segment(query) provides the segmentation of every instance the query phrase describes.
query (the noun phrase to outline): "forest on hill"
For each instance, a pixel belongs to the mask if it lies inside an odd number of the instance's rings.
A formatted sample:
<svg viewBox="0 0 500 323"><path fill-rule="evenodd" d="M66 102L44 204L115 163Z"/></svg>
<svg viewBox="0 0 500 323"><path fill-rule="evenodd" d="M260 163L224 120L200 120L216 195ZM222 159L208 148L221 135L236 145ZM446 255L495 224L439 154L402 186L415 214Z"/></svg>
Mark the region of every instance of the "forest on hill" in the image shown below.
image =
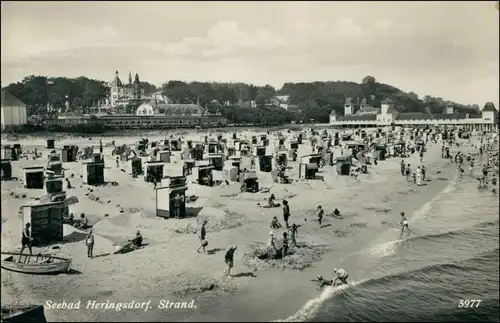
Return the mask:
<svg viewBox="0 0 500 323"><path fill-rule="evenodd" d="M427 107L434 113L439 113L450 103L460 112L478 112L479 105L464 105L428 95L421 97L412 92L405 92L393 86L377 82L374 76L366 76L360 83L343 81L300 83L285 83L280 90L269 85L259 86L243 83L198 82L169 81L159 87L147 82L141 82L140 86L145 90L145 97L160 90L172 103L198 103L208 109L209 112L221 112L231 123L274 124L281 124L293 121L304 121L327 122L332 109L342 116L346 98L351 97L354 103L365 99L370 106L379 107L381 101L388 98L394 101L397 109L402 112L423 112ZM102 102L110 94L105 82L84 77L73 78L59 77L52 77L29 75L20 82L10 84L3 88L15 96L27 105L29 115L43 115L49 113L47 110L48 104L56 109L63 106L67 96L72 108L79 108L83 111ZM289 112L273 104L273 98L278 95L288 95L288 104L298 106L299 112Z"/></svg>

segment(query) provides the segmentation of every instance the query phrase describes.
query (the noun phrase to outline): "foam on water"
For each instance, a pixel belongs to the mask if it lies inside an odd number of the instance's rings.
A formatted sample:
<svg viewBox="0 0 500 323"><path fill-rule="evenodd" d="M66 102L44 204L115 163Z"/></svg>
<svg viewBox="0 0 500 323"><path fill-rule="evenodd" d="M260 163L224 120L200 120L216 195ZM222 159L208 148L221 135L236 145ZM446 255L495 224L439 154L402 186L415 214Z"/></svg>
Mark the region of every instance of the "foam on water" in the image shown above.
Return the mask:
<svg viewBox="0 0 500 323"><path fill-rule="evenodd" d="M329 286L325 287L319 296L315 298L308 301L298 312L291 316L285 319L272 321L275 322L291 322L304 321L316 315L319 309L324 302L329 299L333 297L341 291L353 286L358 285L364 281L360 281L358 282L351 282L347 285L344 285L335 287Z"/></svg>

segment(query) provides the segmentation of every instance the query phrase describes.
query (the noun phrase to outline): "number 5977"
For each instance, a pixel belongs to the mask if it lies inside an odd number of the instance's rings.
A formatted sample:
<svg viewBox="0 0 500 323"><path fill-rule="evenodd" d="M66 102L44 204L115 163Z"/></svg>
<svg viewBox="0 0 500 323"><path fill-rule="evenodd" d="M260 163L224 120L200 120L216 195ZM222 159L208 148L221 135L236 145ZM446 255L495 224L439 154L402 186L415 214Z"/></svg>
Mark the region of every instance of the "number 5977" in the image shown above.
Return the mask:
<svg viewBox="0 0 500 323"><path fill-rule="evenodd" d="M461 299L460 301L459 299L458 306L460 308L478 308L481 302L481 300L467 299Z"/></svg>

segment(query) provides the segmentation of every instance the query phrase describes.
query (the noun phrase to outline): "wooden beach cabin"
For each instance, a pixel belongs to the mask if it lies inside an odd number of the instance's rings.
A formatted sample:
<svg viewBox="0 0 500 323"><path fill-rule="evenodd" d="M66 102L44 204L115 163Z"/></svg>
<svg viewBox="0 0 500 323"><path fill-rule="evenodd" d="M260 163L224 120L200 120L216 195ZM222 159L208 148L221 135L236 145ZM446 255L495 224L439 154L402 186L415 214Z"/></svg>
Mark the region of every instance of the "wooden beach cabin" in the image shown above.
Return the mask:
<svg viewBox="0 0 500 323"><path fill-rule="evenodd" d="M246 171L248 172L241 173L240 176L241 192L248 192L255 193L259 191L259 185L257 173L254 171Z"/></svg>
<svg viewBox="0 0 500 323"><path fill-rule="evenodd" d="M276 162L278 165L282 165L286 166L288 162L287 153L287 151L285 151L281 150L276 153Z"/></svg>
<svg viewBox="0 0 500 323"><path fill-rule="evenodd" d="M299 178L304 179L316 179L316 175L318 171L318 165L315 163L310 163L304 164L306 163L301 163L299 166Z"/></svg>
<svg viewBox="0 0 500 323"><path fill-rule="evenodd" d="M11 160L9 159L1 159L1 180L4 181L11 180L12 178L12 169Z"/></svg>
<svg viewBox="0 0 500 323"><path fill-rule="evenodd" d="M211 165L205 165L201 166L202 165L193 167L191 177L191 182L196 184L209 186L213 186L213 181L212 170L215 168Z"/></svg>
<svg viewBox="0 0 500 323"><path fill-rule="evenodd" d="M47 178L45 181L45 191L47 195L55 194L58 193L63 192L64 188L64 184L63 179L62 177L50 177L52 178Z"/></svg>
<svg viewBox="0 0 500 323"><path fill-rule="evenodd" d="M89 185L101 185L105 183L104 174L104 169L105 167L104 162L82 162L82 169L83 183Z"/></svg>
<svg viewBox="0 0 500 323"><path fill-rule="evenodd" d="M193 167L195 167L195 161L193 160L187 159L189 160L184 160L183 171L183 176L191 175Z"/></svg>
<svg viewBox="0 0 500 323"><path fill-rule="evenodd" d="M222 171L222 169L224 168L224 164L225 158L224 160L224 155L219 153L215 153L211 154L209 152L208 156L209 164L213 166L215 171Z"/></svg>
<svg viewBox="0 0 500 323"><path fill-rule="evenodd" d="M138 175L142 175L143 174L142 159L139 157L132 157L130 160L130 165L132 174Z"/></svg>
<svg viewBox="0 0 500 323"><path fill-rule="evenodd" d="M143 172L144 176L144 180L147 182L154 182L156 179L156 182L160 182L162 179L164 175L164 168L165 164L163 162L157 161L150 161L144 163L144 170Z"/></svg>
<svg viewBox="0 0 500 323"><path fill-rule="evenodd" d="M209 154L216 154L221 153L220 146L221 145L217 142L215 142L211 141L213 142L208 142L208 149L207 149Z"/></svg>
<svg viewBox="0 0 500 323"><path fill-rule="evenodd" d="M76 162L77 158L78 147L73 145L65 145L62 150L61 153L61 158L62 162Z"/></svg>
<svg viewBox="0 0 500 323"><path fill-rule="evenodd" d="M264 156L266 155L267 147L265 146L256 146L254 151L254 155L257 156Z"/></svg>
<svg viewBox="0 0 500 323"><path fill-rule="evenodd" d="M310 155L305 155L301 157L301 164L309 164L314 163L318 165L318 168L320 164L322 159L322 155L320 154L308 154Z"/></svg>
<svg viewBox="0 0 500 323"><path fill-rule="evenodd" d="M54 241L63 241L63 216L65 213L67 208L66 204L63 200L62 202L52 202L27 205L22 206L23 221L21 231L29 221L31 225L31 233L33 240L33 245L36 246L44 245Z"/></svg>
<svg viewBox="0 0 500 323"><path fill-rule="evenodd" d="M156 216L166 218L184 218L186 215L186 200L185 193L187 189L187 183L186 176L170 176L162 179L160 187L156 189Z"/></svg>
<svg viewBox="0 0 500 323"><path fill-rule="evenodd" d="M44 167L42 166L30 166L32 167L27 167L23 168L24 174L24 187L28 189L43 189L44 187L44 178L45 180L44 171Z"/></svg>
<svg viewBox="0 0 500 323"><path fill-rule="evenodd" d="M273 156L271 155L266 155L264 156L259 156L259 170L263 172L271 172L273 168L272 165Z"/></svg>
<svg viewBox="0 0 500 323"><path fill-rule="evenodd" d="M299 144L298 141L294 140L292 141L290 141L289 144L289 149L297 149L299 148Z"/></svg>
<svg viewBox="0 0 500 323"><path fill-rule="evenodd" d="M46 142L46 148L49 149L54 149L55 145L55 139L47 139Z"/></svg>
<svg viewBox="0 0 500 323"><path fill-rule="evenodd" d="M347 157L345 156L343 157L337 157L335 161L337 174L346 176L350 175L351 161L351 157Z"/></svg>
<svg viewBox="0 0 500 323"><path fill-rule="evenodd" d="M171 151L167 150L162 150L164 151L159 151L157 154L157 161L159 161L165 163L170 163L171 161Z"/></svg>
<svg viewBox="0 0 500 323"><path fill-rule="evenodd" d="M4 159L8 159L12 161L17 161L19 158L18 150L16 148L9 145L6 145L2 147L3 160Z"/></svg>

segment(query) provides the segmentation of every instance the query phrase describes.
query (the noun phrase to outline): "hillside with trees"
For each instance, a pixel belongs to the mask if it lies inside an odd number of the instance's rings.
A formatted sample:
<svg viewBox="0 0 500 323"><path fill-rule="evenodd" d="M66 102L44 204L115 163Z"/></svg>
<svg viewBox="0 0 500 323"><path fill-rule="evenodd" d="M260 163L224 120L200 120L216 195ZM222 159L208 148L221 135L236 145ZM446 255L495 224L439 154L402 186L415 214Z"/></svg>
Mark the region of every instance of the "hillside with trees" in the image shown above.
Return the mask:
<svg viewBox="0 0 500 323"><path fill-rule="evenodd" d="M439 113L449 104L454 105L458 111L469 112L478 112L478 105L468 106L430 96L419 97L414 92L406 92L393 86L377 82L374 76L367 76L360 83L341 81L302 83L285 83L280 90L269 85L259 86L243 83L195 82L170 81L158 87L147 82L141 82L141 86L147 96L160 90L172 103L198 103L208 109L211 113L220 112L232 123L247 123L263 125L289 123L293 121L308 121L312 119L316 122L327 122L332 109L342 116L344 103L347 97L351 97L355 103L365 99L367 103L378 108L382 100L388 98L394 101L398 110L402 112L423 112L427 107L434 113ZM56 110L63 106L67 95L73 108L80 108L83 112L102 101L108 96L108 89L104 81L90 79L85 77L74 78L37 76L31 75L19 82L10 84L4 88L26 104L30 115L34 114L41 115L49 113L46 107L51 106ZM277 95L289 95L289 104L297 105L300 109L300 113L291 113L273 104L273 98Z"/></svg>

